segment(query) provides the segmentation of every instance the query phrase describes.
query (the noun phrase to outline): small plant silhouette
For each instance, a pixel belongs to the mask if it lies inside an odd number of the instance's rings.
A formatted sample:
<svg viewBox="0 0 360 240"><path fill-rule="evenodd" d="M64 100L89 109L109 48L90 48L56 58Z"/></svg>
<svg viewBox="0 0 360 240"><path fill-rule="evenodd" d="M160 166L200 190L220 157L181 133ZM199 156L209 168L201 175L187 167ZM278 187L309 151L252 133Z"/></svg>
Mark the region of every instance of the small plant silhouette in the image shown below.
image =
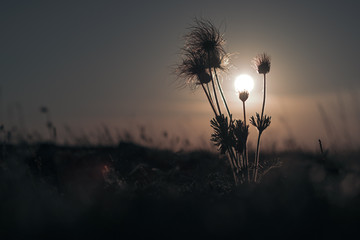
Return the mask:
<svg viewBox="0 0 360 240"><path fill-rule="evenodd" d="M49 133L49 140L54 142L55 144L56 140L57 132L56 133L56 128L52 122L51 119L50 112L48 108L44 106L43 106L41 107L40 108L40 112L45 115L46 119L46 127Z"/></svg>
<svg viewBox="0 0 360 240"><path fill-rule="evenodd" d="M211 136L211 140L218 148L221 154L227 154L234 178L235 184L249 182L258 180L259 155L260 137L262 133L271 123L271 117L264 115L266 87L266 75L270 70L270 59L267 54L262 54L253 60L258 73L264 75L264 95L261 116L257 112L256 117L250 117L250 123L257 128L259 133L256 153L254 163L250 165L247 150L247 141L249 133L249 126L246 122L246 112L245 103L249 96L249 92L245 90L239 91L239 98L243 104L243 110L244 120L234 120L230 111L220 82L218 73L226 72L228 68L229 55L224 49L225 40L220 32L210 21L195 19L195 24L190 28L190 32L185 37L185 46L182 50L182 60L176 69L177 76L181 79L185 79L185 84L194 89L199 86L201 86L215 116L210 122L210 126L213 128L214 132ZM222 99L225 110L220 107L218 95ZM252 173L249 172L252 167Z"/></svg>
<svg viewBox="0 0 360 240"><path fill-rule="evenodd" d="M259 160L260 142L261 135L266 128L270 125L271 121L271 117L269 116L264 115L265 106L266 92L266 74L269 73L270 69L271 62L270 61L270 57L266 54L264 53L259 55L253 60L254 66L254 67L257 71L259 74L263 74L263 102L262 106L261 117L257 112L256 115L256 119L252 116L250 120L250 123L258 129L258 136L256 152L255 159L255 165L254 182L258 181L257 180L259 164Z"/></svg>

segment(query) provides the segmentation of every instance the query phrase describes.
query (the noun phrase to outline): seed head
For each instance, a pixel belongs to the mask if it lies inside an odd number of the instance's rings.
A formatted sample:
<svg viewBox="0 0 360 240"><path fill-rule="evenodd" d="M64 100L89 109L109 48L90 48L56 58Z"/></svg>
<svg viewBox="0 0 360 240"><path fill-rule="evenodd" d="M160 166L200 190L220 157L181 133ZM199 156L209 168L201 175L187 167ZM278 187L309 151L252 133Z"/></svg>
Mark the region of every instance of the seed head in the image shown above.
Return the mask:
<svg viewBox="0 0 360 240"><path fill-rule="evenodd" d="M190 85L191 87L195 87L196 85L209 83L211 79L211 77L208 72L206 64L206 61L202 53L192 51L188 49L184 51L184 59L183 59L181 64L178 65L175 72L179 78L185 79L185 85Z"/></svg>
<svg viewBox="0 0 360 240"><path fill-rule="evenodd" d="M225 51L223 47L225 41L222 34L220 32L211 22L207 20L203 20L195 19L195 23L194 26L190 27L190 33L185 36L186 43L185 44L185 49L189 49L192 51L200 53L205 57L207 63L206 67L217 68L222 68L227 61L228 56Z"/></svg>
<svg viewBox="0 0 360 240"><path fill-rule="evenodd" d="M270 57L265 53L263 53L255 57L253 61L254 67L259 74L265 74L269 73L270 69L271 62L270 61Z"/></svg>
<svg viewBox="0 0 360 240"><path fill-rule="evenodd" d="M211 22L207 20L203 20L195 19L195 25L190 28L191 32L185 36L186 42L186 47L196 51L201 52L205 54L212 54L216 56L219 56L225 53L223 46L225 42L223 36L220 32Z"/></svg>

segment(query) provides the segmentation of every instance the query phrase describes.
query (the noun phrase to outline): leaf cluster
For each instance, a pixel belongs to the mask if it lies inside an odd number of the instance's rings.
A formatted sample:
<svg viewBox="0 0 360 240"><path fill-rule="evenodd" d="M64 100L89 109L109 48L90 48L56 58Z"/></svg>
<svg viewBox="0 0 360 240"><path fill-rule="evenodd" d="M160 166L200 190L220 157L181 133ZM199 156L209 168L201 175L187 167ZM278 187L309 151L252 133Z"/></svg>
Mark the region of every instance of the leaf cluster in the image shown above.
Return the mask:
<svg viewBox="0 0 360 240"><path fill-rule="evenodd" d="M257 128L260 134L270 125L271 121L271 116L264 115L264 116L265 117L261 118L259 113L256 113L256 117L254 119L254 116L251 116L250 121L251 124Z"/></svg>
<svg viewBox="0 0 360 240"><path fill-rule="evenodd" d="M235 120L234 124L233 125L233 132L235 140L235 148L239 154L243 153L243 152L245 148L249 132L248 129L249 129L249 125L247 125L245 126L244 122L241 120Z"/></svg>
<svg viewBox="0 0 360 240"><path fill-rule="evenodd" d="M248 135L248 131L249 125L245 126L244 122L240 120L236 120L234 121L230 120L222 114L223 115L218 116L214 118L210 121L211 125L215 132L211 136L211 141L213 141L215 145L219 147L219 151L223 154L227 153L231 148L235 148L236 152L242 154L245 148L246 143Z"/></svg>
<svg viewBox="0 0 360 240"><path fill-rule="evenodd" d="M214 130L214 132L211 136L211 141L213 141L218 148L221 153L221 154L225 154L228 150L229 152L229 147L230 147L234 145L234 136L232 133L231 128L231 124L228 120L228 117L227 117L222 114L222 115L217 116L210 121L211 126Z"/></svg>

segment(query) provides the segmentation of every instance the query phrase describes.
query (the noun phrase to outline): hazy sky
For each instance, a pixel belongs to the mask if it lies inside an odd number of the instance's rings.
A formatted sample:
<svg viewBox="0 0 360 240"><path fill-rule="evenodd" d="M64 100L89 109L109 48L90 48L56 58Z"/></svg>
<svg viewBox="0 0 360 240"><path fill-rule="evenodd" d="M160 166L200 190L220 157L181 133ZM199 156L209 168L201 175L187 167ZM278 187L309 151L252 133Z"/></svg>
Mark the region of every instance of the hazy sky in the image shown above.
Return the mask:
<svg viewBox="0 0 360 240"><path fill-rule="evenodd" d="M183 37L195 17L209 19L225 34L227 52L233 53L232 64L234 68L224 78L224 88L232 109L240 117L241 106L236 98L233 88L233 81L238 74L245 73L255 77L255 88L249 99L250 113L261 110L261 79L250 66L251 58L264 51L272 56L272 67L269 77L269 99L267 112L273 115L273 131L282 126L285 137L298 136L311 142L323 137L333 137L349 130L351 123L359 120L359 71L360 41L359 14L360 2L356 1L161 1L89 1L0 1L1 52L0 56L1 120L7 125L22 125L28 130L44 131L44 118L39 111L40 106L48 106L60 135L65 124L86 130L103 124L113 128L132 128L139 125L149 125L151 129L178 130L192 132L210 131L209 123L211 111L202 93L185 89L179 90L173 82L177 79L171 73L173 66L180 61L179 49L183 46ZM323 117L318 110L323 107L328 116L338 115L329 125L339 129L331 136L326 136ZM340 113L347 115L345 127L340 127ZM284 125L288 125L288 130L284 130Z"/></svg>

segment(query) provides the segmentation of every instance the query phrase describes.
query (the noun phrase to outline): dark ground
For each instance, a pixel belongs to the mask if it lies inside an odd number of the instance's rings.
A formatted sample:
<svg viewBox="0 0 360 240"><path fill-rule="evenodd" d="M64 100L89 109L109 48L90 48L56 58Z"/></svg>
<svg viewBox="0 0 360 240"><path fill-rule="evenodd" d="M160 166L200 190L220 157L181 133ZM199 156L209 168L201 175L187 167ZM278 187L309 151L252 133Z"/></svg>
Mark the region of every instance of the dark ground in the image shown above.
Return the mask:
<svg viewBox="0 0 360 240"><path fill-rule="evenodd" d="M265 237L295 238L346 238L357 233L357 228L360 222L360 161L358 153L331 154L325 158L319 155L301 152L288 152L265 154L262 157L264 167L272 165L282 166L271 169L262 179L261 184L246 184L235 187L226 159L210 152L200 151L175 153L171 151L152 149L124 142L115 147L71 147L57 146L50 144L3 146L0 167L0 239L36 239L40 238L81 239L88 237L93 238L142 239L151 237L173 239L195 238L199 239L212 238L257 239Z"/></svg>

